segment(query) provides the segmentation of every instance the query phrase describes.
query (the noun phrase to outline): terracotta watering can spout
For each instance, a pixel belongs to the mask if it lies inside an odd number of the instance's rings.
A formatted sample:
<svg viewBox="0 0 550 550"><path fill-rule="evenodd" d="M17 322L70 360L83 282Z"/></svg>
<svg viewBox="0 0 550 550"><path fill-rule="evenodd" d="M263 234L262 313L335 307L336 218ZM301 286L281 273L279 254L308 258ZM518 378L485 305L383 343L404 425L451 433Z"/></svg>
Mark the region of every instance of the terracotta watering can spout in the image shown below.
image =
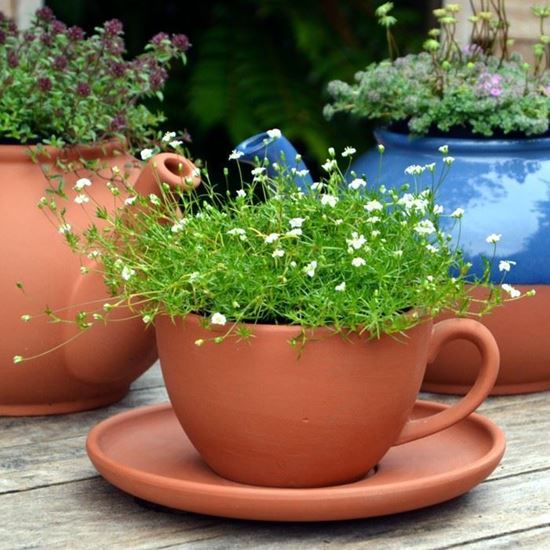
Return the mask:
<svg viewBox="0 0 550 550"><path fill-rule="evenodd" d="M100 386L127 381L130 382L150 367L157 357L156 348L154 341L154 330L146 328L142 323L130 323L122 320L136 315L124 307L113 311L112 322L107 326L95 325L90 329L85 338L78 338L64 349L67 368L78 380ZM182 156L171 153L161 153L151 158L143 168L133 187L142 195L159 194L159 184L166 183L172 187L182 187L189 190L200 185L200 177L196 168L192 162ZM77 305L97 301L98 297L104 296L106 304L109 299L101 277L80 277L73 288L69 303ZM65 339L69 339L77 329L68 324ZM129 361L127 357L134 357L136 361Z"/></svg>
<svg viewBox="0 0 550 550"><path fill-rule="evenodd" d="M259 133L241 142L235 149L243 155L237 161L249 164L254 164L257 159L261 162L266 158L269 162L266 169L269 176L275 176L277 173L273 165L273 162L285 167L294 173L295 181L296 185L303 191L307 191L313 183L313 181L306 166L291 143L279 131L273 131Z"/></svg>
<svg viewBox="0 0 550 550"><path fill-rule="evenodd" d="M172 187L196 188L200 183L200 177L198 171L192 162L180 155L169 153L160 153L149 160L143 169L135 184L136 190L141 194L146 194L158 192L159 184L166 183Z"/></svg>

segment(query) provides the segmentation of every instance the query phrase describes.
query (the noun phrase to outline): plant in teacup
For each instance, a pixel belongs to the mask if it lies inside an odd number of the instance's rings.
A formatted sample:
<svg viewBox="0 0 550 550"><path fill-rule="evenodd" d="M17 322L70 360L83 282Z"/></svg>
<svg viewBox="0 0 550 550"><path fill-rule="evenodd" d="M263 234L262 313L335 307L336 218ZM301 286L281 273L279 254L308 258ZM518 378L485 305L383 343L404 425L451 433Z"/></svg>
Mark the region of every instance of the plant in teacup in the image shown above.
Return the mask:
<svg viewBox="0 0 550 550"><path fill-rule="evenodd" d="M69 199L65 208L74 228L85 226L92 214L88 196L110 209L113 189L121 177L134 185L141 170L141 160L133 157L134 152L145 159L162 150L172 151L173 163L178 163L175 152L182 151L184 134L160 133L157 127L164 117L145 105L143 101L161 97L168 70L177 58L184 61L189 42L184 35L169 36L163 33L152 38L144 52L133 59L126 59L122 24L116 20L108 21L88 37L79 27L68 27L56 18L48 6L38 10L29 28L21 32L12 21L0 14L0 135L1 228L13 238L4 239L0 248L2 257L8 258L0 274L0 292L3 302L3 331L11 336L0 343L0 414L16 415L61 413L95 407L117 400L128 390L129 383L154 362L156 352L153 331L144 331L141 323L128 323L96 328L83 338L36 361L26 369L13 370L12 357L20 348L32 356L45 347L53 347L77 334L72 326L37 323L30 327L18 327L18 319L34 308L27 297L57 309L79 302L107 296L101 277L90 277L84 282L80 279L79 262L64 245L64 234L51 226L35 204L54 203L57 196ZM144 193L157 187L153 179L142 177L140 190ZM16 290L16 283L25 289L27 296Z"/></svg>
<svg viewBox="0 0 550 550"><path fill-rule="evenodd" d="M488 298L476 302L479 316L516 293L512 287L489 284L490 260L484 277L472 280L467 263L439 223L447 216L460 226L461 212L445 213L435 200L440 181L433 179L431 188L419 192L413 185L404 185L400 191L374 187L358 176L347 184L333 149L322 168L325 175L306 194L295 187L295 171L286 169L283 158L275 167L275 177L269 177L261 158L252 172L253 181L230 196L217 193L206 177L201 191L192 191L183 180L177 189L160 180L160 194L134 195L120 202L113 215L99 209L100 222L79 233L66 231L69 244L83 255L94 254L113 299L78 313L76 321L84 327L107 321L114 309L129 305L146 325L155 324L164 379L177 417L203 458L216 472L230 479L258 485L306 487L344 483L365 475L392 446L439 431L465 417L480 404L493 384L498 370L498 350L488 330L472 319L454 319L433 325L432 318L445 308L467 313L474 298L468 289L471 284L489 289ZM433 358L444 341L464 337L479 347L484 363L473 389L458 405L432 417L408 422L428 359ZM67 223L59 208L52 211L57 226ZM499 237L489 236L489 254ZM344 162L349 163L352 149L343 152ZM45 313L59 322L60 314L49 311ZM428 166L424 175L430 177L434 167Z"/></svg>

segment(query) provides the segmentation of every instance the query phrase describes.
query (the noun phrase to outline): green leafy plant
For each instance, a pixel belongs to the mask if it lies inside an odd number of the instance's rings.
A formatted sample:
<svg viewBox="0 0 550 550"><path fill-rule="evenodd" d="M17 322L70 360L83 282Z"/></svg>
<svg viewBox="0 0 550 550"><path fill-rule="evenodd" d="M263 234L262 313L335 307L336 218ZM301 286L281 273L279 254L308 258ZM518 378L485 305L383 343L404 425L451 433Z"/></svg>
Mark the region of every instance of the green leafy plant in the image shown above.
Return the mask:
<svg viewBox="0 0 550 550"><path fill-rule="evenodd" d="M471 3L474 14L470 19L472 26L469 46L461 48L456 39L456 15L460 7L454 3L433 11L440 27L431 30L421 53L395 58L395 43L391 31L396 19L390 15L393 5L390 1L377 9L380 24L386 28L390 58L382 62L369 65L365 70L357 73L353 85L337 80L330 83L328 89L333 101L323 110L329 119L337 112L346 112L400 128L405 125L408 132L420 135L436 131L445 132L462 131L489 136L499 133L507 134L518 132L526 135L541 134L548 131L550 107L549 36L545 34L544 23L550 14L550 9L543 7L533 7L533 13L539 20L539 42L534 46L535 66L525 62L520 55L509 53L512 42L508 36L509 24L506 13L504 0L481 0Z"/></svg>
<svg viewBox="0 0 550 550"><path fill-rule="evenodd" d="M154 113L143 104L144 98L155 97L162 100L162 90L172 61L178 57L185 64L185 52L190 45L186 35L156 34L146 46L144 52L131 60L124 59L125 49L122 23L115 19L106 22L89 37L78 26L68 27L57 19L50 8L45 7L37 11L30 29L19 32L14 23L0 13L0 136L21 143L46 143L58 146L93 143L113 138L122 138L129 143L142 144L155 135L154 129L164 118L161 113Z"/></svg>
<svg viewBox="0 0 550 550"><path fill-rule="evenodd" d="M353 174L349 185L332 149L321 168L325 176L306 193L299 191L294 182L296 171L286 169L284 159L275 165L276 177L267 177L266 162L259 159L250 184L243 184L236 194L217 195L204 170L203 192L192 191L184 177L176 190L159 181L159 193L142 197L117 174L110 184L119 206L112 215L97 204L98 221L77 234L60 206L47 200L40 204L58 226L72 248L84 258L83 277L95 269L103 275L113 297L108 303L99 303L96 309L79 312L73 321L83 329L107 320L112 309L128 305L147 324L153 323L157 315L184 316L192 312L204 316L206 326L226 325L226 334L212 338L217 344L233 334L243 338L250 336L244 323L292 324L305 328L328 326L341 333L368 332L372 337L401 332L446 308L460 314L484 314L503 301L504 293L518 299L520 292L508 285L493 285L488 281L492 262L487 259L484 276L476 281L468 274L470 266L441 223L452 221L453 230L459 229L463 212L460 208L448 214L436 202L436 194L454 160L442 146L442 177L435 179L435 164L408 167L407 172L414 182L398 191L367 185L366 180ZM491 290L484 301L472 297L471 286L483 286ZM349 146L340 154L348 170L354 150ZM488 252L494 251L500 235L487 236ZM431 187L417 192L422 177L431 178ZM504 261L498 266L504 276L514 263ZM58 312L45 312L55 323L62 320ZM234 151L229 158L238 161L239 153ZM80 186L79 193L86 193L87 187ZM90 268L88 257L97 263Z"/></svg>

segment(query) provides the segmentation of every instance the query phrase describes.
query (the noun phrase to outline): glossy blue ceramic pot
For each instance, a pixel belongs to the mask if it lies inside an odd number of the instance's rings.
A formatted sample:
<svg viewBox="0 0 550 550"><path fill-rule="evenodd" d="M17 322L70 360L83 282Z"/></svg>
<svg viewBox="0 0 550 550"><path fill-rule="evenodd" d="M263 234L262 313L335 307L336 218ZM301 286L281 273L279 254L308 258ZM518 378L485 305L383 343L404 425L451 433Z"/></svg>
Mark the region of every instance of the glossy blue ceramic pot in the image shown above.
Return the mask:
<svg viewBox="0 0 550 550"><path fill-rule="evenodd" d="M460 241L465 254L474 265L473 270L478 274L482 271L481 255L490 256L493 248L485 240L488 235L494 233L501 234L502 238L497 247L497 259L492 277L495 282L500 281L502 275L497 269L499 259L518 262L506 276L507 283L533 285L550 284L550 138L502 139L467 139L436 137L413 138L407 135L379 129L374 135L385 148L380 171L380 153L375 149L358 158L351 167L356 173L366 175L369 182L395 187L413 179L403 172L410 165L422 165L437 162L436 180L444 165L438 148L445 144L449 147L449 155L455 158L443 185L438 189L437 202L445 207L445 212L449 213L459 207L464 209ZM420 186L431 185L430 173L417 178Z"/></svg>

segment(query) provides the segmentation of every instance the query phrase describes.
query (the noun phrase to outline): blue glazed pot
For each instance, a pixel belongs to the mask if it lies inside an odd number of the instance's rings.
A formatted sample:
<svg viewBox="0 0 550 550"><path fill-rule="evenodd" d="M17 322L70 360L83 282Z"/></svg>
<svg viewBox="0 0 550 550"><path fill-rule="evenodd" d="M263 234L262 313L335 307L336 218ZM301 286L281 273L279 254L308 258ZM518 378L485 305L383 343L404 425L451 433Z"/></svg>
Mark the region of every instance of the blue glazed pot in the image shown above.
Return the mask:
<svg viewBox="0 0 550 550"><path fill-rule="evenodd" d="M438 191L437 202L443 205L447 214L459 207L465 210L460 239L461 245L467 257L473 264L473 273L480 274L482 270L481 255L490 256L493 248L485 240L490 233L502 234L502 240L498 243L496 260L492 278L497 283L503 278L497 267L499 259L518 262L506 276L507 283L535 285L550 284L550 138L529 138L512 140L468 139L437 137L412 138L407 135L379 129L375 134L377 140L386 147L380 171L380 155L377 150L371 150L356 160L351 169L367 176L367 181L393 187L412 181L412 177L405 175L404 170L409 165L422 165L437 162L436 179L444 166L438 148L444 144L449 145L449 153L455 160L445 181ZM430 174L426 173L417 178L421 188L431 185Z"/></svg>

